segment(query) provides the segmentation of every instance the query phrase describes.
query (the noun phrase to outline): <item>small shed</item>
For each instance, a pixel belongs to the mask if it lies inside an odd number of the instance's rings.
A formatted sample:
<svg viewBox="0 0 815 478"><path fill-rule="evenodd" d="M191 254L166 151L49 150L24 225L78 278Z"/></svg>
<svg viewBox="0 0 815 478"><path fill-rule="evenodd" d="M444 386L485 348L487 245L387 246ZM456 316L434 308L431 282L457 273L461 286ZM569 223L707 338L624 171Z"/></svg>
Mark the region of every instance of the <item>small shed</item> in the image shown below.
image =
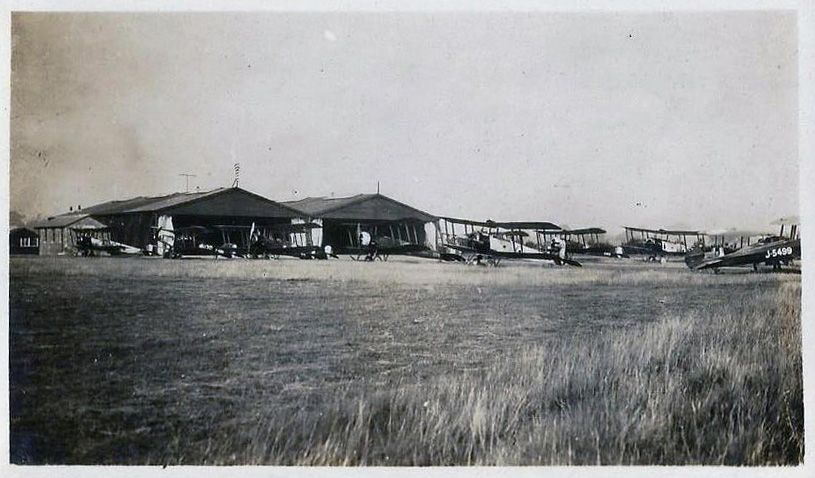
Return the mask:
<svg viewBox="0 0 815 478"><path fill-rule="evenodd" d="M84 213L73 213L51 217L34 225L34 228L38 231L39 255L56 255L76 252L77 237L83 235L105 239L109 239L110 231L106 225L83 212Z"/></svg>
<svg viewBox="0 0 815 478"><path fill-rule="evenodd" d="M300 211L309 221L319 224L321 228L312 230L312 244L330 245L338 251L349 248L361 248L361 232L365 232L374 237L386 237L403 243L426 245L428 236L424 226L437 220L435 216L386 196L378 194L358 194L354 196L337 198L311 197L296 201L283 203Z"/></svg>
<svg viewBox="0 0 815 478"><path fill-rule="evenodd" d="M12 255L35 255L39 254L39 237L37 231L26 227L16 227L9 230L9 253Z"/></svg>

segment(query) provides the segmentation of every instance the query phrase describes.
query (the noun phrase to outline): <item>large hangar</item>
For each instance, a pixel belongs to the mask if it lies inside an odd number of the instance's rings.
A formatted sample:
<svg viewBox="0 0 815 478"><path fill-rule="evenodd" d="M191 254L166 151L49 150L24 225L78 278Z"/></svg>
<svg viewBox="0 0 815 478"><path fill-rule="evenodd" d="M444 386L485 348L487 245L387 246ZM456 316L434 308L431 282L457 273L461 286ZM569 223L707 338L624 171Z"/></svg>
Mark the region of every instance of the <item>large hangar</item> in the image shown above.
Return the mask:
<svg viewBox="0 0 815 478"><path fill-rule="evenodd" d="M389 238L402 244L428 245L428 237L425 226L438 220L435 216L378 193L376 194L358 194L354 196L337 198L313 197L282 203L302 212L304 218L321 226L312 230L310 240L312 244L324 246L329 245L339 252L358 249L364 246L363 232L372 237L380 237Z"/></svg>
<svg viewBox="0 0 815 478"><path fill-rule="evenodd" d="M206 229L204 240L210 239L212 243L233 243L241 248L248 247L251 225L262 234L264 229L277 230L280 224L288 224L303 215L300 211L239 188L220 188L211 191L173 194L156 197L139 197L126 200L112 201L85 208L81 212L81 218L93 220L99 230L104 228L107 237L114 241L143 249L157 244L157 233L160 228L177 231L197 227ZM42 226L67 227L75 222L68 219L78 217L76 212L51 218ZM41 254L56 254L70 244L60 244L64 247L41 248Z"/></svg>

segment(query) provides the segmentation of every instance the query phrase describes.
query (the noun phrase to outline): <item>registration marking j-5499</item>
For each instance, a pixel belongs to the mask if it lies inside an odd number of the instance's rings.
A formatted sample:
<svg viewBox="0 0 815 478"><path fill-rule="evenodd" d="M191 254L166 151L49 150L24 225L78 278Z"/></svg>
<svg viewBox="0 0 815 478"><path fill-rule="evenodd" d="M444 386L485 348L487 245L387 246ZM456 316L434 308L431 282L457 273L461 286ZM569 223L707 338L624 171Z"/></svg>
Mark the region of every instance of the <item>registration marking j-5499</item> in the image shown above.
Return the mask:
<svg viewBox="0 0 815 478"><path fill-rule="evenodd" d="M793 254L793 248L790 246L784 247L771 249L766 251L765 258L769 258L785 256Z"/></svg>

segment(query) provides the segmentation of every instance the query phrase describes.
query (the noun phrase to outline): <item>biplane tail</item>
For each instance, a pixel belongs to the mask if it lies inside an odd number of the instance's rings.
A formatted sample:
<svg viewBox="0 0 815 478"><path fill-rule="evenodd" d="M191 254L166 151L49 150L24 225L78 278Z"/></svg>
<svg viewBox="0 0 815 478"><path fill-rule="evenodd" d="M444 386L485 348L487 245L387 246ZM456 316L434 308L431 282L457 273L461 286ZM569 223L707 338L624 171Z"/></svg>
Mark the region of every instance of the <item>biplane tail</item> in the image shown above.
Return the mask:
<svg viewBox="0 0 815 478"><path fill-rule="evenodd" d="M702 266L706 259L704 250L700 248L692 250L685 255L684 261L688 267L693 270L698 268Z"/></svg>

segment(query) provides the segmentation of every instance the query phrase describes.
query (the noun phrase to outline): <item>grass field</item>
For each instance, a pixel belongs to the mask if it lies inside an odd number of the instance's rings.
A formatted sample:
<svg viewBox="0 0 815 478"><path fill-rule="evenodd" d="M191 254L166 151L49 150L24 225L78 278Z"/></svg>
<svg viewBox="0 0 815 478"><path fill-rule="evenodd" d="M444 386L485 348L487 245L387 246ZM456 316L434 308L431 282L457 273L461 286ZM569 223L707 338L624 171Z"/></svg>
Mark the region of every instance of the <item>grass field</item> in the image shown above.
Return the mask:
<svg viewBox="0 0 815 478"><path fill-rule="evenodd" d="M487 269L417 259L370 264L347 261L236 261L13 257L10 267L11 458L13 463L434 465L501 464L797 464L804 458L799 274L708 274L688 272L682 264L649 265L634 261L599 261L578 269L519 264Z"/></svg>

